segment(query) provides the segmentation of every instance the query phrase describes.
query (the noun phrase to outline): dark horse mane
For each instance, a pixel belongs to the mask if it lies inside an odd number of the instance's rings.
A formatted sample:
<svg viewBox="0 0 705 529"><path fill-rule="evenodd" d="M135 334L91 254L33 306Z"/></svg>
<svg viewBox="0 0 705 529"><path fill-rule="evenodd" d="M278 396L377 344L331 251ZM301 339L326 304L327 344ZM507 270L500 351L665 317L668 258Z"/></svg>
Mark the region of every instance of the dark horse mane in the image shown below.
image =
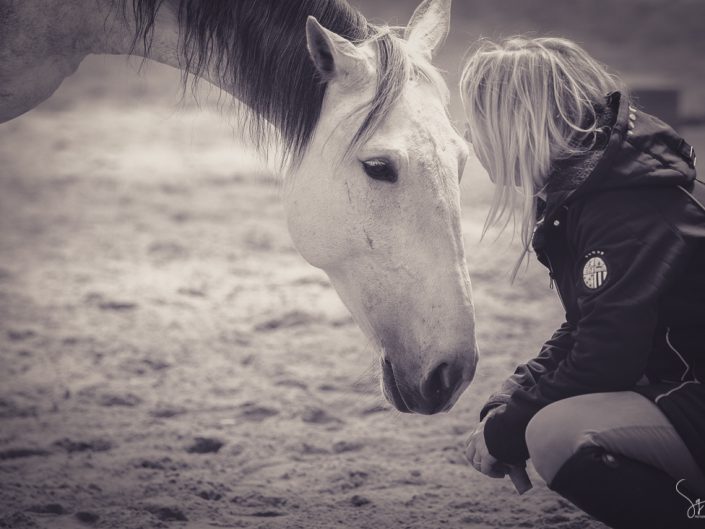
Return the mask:
<svg viewBox="0 0 705 529"><path fill-rule="evenodd" d="M257 147L265 149L269 142L270 123L275 127L284 146L283 160L296 161L301 159L316 128L326 89L326 80L321 78L307 51L305 31L307 16L317 17L321 25L357 44L371 40L376 43L378 54L378 73L376 93L360 128L352 139L351 148L365 141L372 133L398 99L407 81L413 76L422 76L438 86L443 84L436 71L427 63L412 62L399 37L389 28L370 24L362 15L343 0L119 0L126 15L129 2L134 12L135 28L133 47L141 40L148 51L158 10L166 4L178 15L180 33L180 55L184 63L184 84L191 73L196 78L207 71L224 87L229 88L253 111L247 120L249 132Z"/></svg>

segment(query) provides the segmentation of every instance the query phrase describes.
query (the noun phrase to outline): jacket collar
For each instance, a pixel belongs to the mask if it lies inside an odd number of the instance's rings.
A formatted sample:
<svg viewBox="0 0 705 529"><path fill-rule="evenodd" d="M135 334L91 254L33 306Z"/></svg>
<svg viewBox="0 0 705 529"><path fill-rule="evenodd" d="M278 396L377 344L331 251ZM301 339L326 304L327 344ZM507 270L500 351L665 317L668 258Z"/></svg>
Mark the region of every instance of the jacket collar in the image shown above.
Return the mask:
<svg viewBox="0 0 705 529"><path fill-rule="evenodd" d="M608 95L605 107L598 109L598 115L604 136L594 149L581 156L575 156L556 163L549 177L546 189L546 201L537 208L539 215L548 220L555 216L562 206L568 202L590 191L598 182L599 176L619 151L624 140L627 129L629 114L629 98L618 91Z"/></svg>

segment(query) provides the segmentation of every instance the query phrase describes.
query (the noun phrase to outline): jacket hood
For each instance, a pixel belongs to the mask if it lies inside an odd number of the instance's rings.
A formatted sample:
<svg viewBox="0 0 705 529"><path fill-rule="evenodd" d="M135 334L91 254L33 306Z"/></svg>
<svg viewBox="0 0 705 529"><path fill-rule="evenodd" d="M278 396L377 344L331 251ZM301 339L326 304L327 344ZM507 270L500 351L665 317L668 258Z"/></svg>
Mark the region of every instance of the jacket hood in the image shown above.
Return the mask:
<svg viewBox="0 0 705 529"><path fill-rule="evenodd" d="M598 117L604 133L603 141L597 143L596 147L583 156L578 156L556 163L546 188L545 219L550 218L563 205L589 193L623 188L689 185L697 176L692 162L683 151L685 143L671 127L657 118L639 110L630 110L629 98L618 91L608 95L605 107L598 109Z"/></svg>

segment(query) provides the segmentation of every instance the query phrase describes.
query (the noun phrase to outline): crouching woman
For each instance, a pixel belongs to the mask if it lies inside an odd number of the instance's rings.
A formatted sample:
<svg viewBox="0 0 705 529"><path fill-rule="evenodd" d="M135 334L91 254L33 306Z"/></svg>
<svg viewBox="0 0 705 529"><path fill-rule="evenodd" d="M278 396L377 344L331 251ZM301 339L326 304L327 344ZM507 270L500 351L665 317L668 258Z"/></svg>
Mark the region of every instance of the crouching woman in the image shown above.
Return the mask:
<svg viewBox="0 0 705 529"><path fill-rule="evenodd" d="M528 458L550 488L602 522L615 527L678 527L689 522L688 499L705 498L705 386L705 293L705 186L696 180L694 150L665 123L637 109L616 78L575 43L555 38L514 38L499 43L481 42L465 63L461 84L467 121L468 139L496 187L486 227L507 220L506 215L519 215L523 253L513 274L532 249L547 269L565 307L565 321L541 349L537 357L520 366L482 408L480 422L468 441L467 457L475 468L492 477L503 477L511 465L523 466Z"/></svg>

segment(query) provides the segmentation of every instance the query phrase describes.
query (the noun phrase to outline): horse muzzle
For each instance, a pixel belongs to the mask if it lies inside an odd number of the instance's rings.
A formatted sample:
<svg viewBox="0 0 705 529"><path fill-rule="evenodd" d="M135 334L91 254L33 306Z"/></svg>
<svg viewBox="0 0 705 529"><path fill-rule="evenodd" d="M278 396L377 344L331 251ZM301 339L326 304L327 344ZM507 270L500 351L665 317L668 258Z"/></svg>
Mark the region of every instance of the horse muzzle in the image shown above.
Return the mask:
<svg viewBox="0 0 705 529"><path fill-rule="evenodd" d="M383 392L388 401L399 411L405 413L416 413L428 415L449 411L462 393L470 385L475 373L477 355L473 352L471 356L473 361L468 362L466 355L450 360L443 361L436 364L420 377L420 382L410 384L389 359L382 359L382 372Z"/></svg>

